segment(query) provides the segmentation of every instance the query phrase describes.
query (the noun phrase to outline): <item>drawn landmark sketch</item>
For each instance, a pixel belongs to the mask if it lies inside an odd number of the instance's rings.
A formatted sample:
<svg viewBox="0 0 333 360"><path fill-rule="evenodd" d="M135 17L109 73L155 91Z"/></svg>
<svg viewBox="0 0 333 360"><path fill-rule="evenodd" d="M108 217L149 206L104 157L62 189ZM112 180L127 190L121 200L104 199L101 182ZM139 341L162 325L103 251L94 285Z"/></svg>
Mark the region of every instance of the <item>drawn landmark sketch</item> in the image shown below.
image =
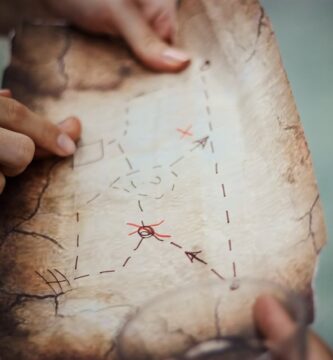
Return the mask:
<svg viewBox="0 0 333 360"><path fill-rule="evenodd" d="M74 167L85 166L89 165L102 160L104 157L104 147L103 140L101 140L88 144L80 145L78 148L76 153L74 157Z"/></svg>

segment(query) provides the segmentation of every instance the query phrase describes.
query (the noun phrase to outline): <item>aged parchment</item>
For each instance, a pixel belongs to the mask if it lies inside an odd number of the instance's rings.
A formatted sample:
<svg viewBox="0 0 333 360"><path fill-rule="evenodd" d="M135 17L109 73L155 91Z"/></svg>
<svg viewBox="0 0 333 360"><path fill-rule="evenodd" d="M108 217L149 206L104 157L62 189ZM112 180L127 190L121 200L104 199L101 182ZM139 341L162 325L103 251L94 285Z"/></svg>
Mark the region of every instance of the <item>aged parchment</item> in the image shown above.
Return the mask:
<svg viewBox="0 0 333 360"><path fill-rule="evenodd" d="M6 72L5 85L13 90L15 97L37 111L58 122L72 113L83 120L84 129L78 152L73 159L61 161L57 159L35 163L20 179L15 179L0 200L1 211L0 226L0 358L4 360L21 359L113 359L117 357L115 338L124 321L148 299L166 290L204 279L219 280L248 276L273 280L308 297L310 316L312 303L311 283L318 254L325 241L325 227L310 155L269 21L256 0L183 1L180 17L179 43L192 53L193 62L185 72L178 74L156 74L143 69L120 42L94 38L62 27L25 26L15 35L11 65Z"/></svg>

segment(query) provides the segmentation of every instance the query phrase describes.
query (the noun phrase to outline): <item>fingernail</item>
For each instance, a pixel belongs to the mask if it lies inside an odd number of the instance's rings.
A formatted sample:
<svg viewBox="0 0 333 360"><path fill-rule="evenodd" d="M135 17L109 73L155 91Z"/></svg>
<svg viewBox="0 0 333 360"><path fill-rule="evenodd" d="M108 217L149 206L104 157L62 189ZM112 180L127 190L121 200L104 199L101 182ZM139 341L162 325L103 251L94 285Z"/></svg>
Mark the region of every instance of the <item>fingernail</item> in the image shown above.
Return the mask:
<svg viewBox="0 0 333 360"><path fill-rule="evenodd" d="M76 146L73 140L66 134L63 133L58 136L57 141L58 145L66 155L71 155L75 152L76 148Z"/></svg>
<svg viewBox="0 0 333 360"><path fill-rule="evenodd" d="M189 55L182 51L174 48L168 48L163 52L163 56L166 58L176 62L180 62L182 63L191 61Z"/></svg>
<svg viewBox="0 0 333 360"><path fill-rule="evenodd" d="M0 89L0 96L7 97L9 98L12 97L12 94L10 90L8 89Z"/></svg>

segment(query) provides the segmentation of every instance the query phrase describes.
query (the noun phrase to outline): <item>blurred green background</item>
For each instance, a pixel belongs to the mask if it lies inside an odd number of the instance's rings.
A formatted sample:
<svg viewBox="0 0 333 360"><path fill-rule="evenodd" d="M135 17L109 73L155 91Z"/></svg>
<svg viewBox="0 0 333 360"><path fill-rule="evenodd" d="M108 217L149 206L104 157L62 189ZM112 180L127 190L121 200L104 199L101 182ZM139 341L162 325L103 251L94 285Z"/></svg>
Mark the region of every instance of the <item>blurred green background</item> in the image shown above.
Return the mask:
<svg viewBox="0 0 333 360"><path fill-rule="evenodd" d="M333 0L262 0L262 4L272 21L275 32L277 36L285 67L289 78L311 150L325 212L329 235L333 233L333 193L332 189L333 167L333 15ZM329 242L322 252L315 282L317 312L314 327L325 340L333 347L333 244ZM8 60L9 54L8 42L4 39L0 39L0 74Z"/></svg>
<svg viewBox="0 0 333 360"><path fill-rule="evenodd" d="M324 208L329 237L333 232L333 180L333 42L333 0L261 0L262 4L270 17L279 43L285 68L286 68L311 151L322 200ZM317 312L314 327L326 340L333 348L333 242L328 242L327 246L322 251L315 283Z"/></svg>

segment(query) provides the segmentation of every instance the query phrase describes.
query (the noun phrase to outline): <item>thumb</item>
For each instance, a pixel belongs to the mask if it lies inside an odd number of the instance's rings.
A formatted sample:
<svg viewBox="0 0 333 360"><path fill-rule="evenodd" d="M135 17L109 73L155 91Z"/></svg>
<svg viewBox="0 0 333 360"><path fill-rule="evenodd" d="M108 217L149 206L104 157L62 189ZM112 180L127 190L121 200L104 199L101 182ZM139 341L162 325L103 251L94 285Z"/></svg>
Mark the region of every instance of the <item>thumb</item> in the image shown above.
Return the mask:
<svg viewBox="0 0 333 360"><path fill-rule="evenodd" d="M144 18L144 17L140 10L133 2L124 0L116 2L112 14L113 22L121 35L123 36L139 59L150 68L161 71L166 71L175 72L183 69L190 63L190 57L182 50L170 46L161 40L157 34L153 30Z"/></svg>
<svg viewBox="0 0 333 360"><path fill-rule="evenodd" d="M268 295L263 295L258 298L254 306L253 314L255 323L257 326L259 331L264 337L265 344L269 348L271 353L274 354L274 359L285 360L295 360L300 358L298 343L296 338L297 326L290 316L277 299Z"/></svg>
<svg viewBox="0 0 333 360"><path fill-rule="evenodd" d="M261 295L257 300L254 306L254 319L259 331L262 333L267 341L274 344L278 344L291 337L296 331L296 325L290 317L286 310L282 306L274 297L267 295Z"/></svg>
<svg viewBox="0 0 333 360"><path fill-rule="evenodd" d="M292 336L297 332L297 325L291 318L287 312L277 300L271 296L263 295L258 298L253 309L254 320L259 330L265 338L266 341L269 348L278 355L278 359L290 360L299 359L295 346L288 346L287 340L292 338ZM319 337L309 330L306 340L307 344L307 360L333 360L333 354L331 350Z"/></svg>

